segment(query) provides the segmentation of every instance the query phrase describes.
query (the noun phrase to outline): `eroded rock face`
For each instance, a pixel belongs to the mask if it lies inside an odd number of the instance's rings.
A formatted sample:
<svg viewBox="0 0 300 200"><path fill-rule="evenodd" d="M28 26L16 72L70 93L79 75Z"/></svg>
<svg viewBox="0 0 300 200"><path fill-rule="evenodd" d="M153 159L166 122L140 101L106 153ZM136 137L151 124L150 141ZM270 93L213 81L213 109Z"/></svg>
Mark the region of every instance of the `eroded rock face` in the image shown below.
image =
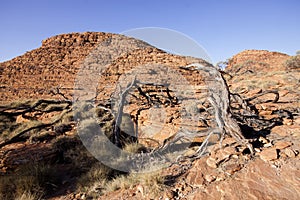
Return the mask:
<svg viewBox="0 0 300 200"><path fill-rule="evenodd" d="M63 91L68 91L69 89L73 89L74 81L74 77L81 63L93 48L100 42L112 36L112 34L104 33L95 33L88 32L80 34L81 33L65 34L52 37L43 41L41 47L28 52L9 61L0 63L0 68L2 69L0 102L10 102L12 99L19 100L42 98L52 98L53 95L50 94L50 90L61 85Z"/></svg>

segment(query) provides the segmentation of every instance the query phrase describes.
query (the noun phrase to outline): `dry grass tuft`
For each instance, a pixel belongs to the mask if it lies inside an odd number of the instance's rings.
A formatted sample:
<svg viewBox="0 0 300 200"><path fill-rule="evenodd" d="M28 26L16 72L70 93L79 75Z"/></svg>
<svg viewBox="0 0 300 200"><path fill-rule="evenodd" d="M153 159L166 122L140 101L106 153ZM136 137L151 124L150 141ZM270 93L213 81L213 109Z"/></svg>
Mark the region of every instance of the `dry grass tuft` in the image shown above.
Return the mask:
<svg viewBox="0 0 300 200"><path fill-rule="evenodd" d="M124 148L123 149L128 152L133 153L139 153L144 152L146 151L146 147L143 145L139 143L135 142L133 143L129 143L125 144Z"/></svg>
<svg viewBox="0 0 300 200"><path fill-rule="evenodd" d="M43 164L33 163L35 164L30 164L21 167L16 170L13 175L9 174L10 175L5 175L0 177L0 199L41 199L43 195L49 194L57 188L61 181L61 177L58 176L56 172L55 167L49 165Z"/></svg>
<svg viewBox="0 0 300 200"><path fill-rule="evenodd" d="M24 193L18 196L16 196L15 200L38 200L42 199L42 196L38 194L33 194L28 192L24 192Z"/></svg>
<svg viewBox="0 0 300 200"><path fill-rule="evenodd" d="M149 198L155 198L163 191L165 187L164 182L165 182L165 178L161 175L161 171L160 170L156 171L152 171L151 169L145 169L145 172L138 172L140 173L132 172L127 175L122 175L115 178L109 182L105 185L105 192L115 191L115 190L132 188L138 185L142 185L144 189L145 194L147 194Z"/></svg>

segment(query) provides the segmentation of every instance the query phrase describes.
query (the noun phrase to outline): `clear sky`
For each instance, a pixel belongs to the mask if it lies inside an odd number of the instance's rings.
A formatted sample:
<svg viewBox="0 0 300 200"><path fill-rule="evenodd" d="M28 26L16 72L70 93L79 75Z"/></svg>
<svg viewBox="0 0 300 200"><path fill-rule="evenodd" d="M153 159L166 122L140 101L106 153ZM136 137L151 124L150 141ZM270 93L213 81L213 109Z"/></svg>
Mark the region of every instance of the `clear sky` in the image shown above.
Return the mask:
<svg viewBox="0 0 300 200"><path fill-rule="evenodd" d="M293 55L300 49L300 0L294 0L18 0L1 0L0 5L0 61L8 60L40 46L42 40L51 36L63 33L94 31L119 33L133 28L150 27L161 27L175 30L187 35L199 43L208 53L214 63L224 60L245 49L264 49L272 51L277 51Z"/></svg>

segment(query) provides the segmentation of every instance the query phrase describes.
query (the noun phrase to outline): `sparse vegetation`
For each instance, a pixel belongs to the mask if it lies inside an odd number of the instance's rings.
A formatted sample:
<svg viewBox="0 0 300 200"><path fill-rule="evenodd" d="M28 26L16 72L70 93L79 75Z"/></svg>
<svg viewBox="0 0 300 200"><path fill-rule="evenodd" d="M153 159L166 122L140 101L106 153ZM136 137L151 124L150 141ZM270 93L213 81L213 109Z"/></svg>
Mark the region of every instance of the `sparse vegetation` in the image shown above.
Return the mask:
<svg viewBox="0 0 300 200"><path fill-rule="evenodd" d="M132 188L138 185L142 185L144 189L144 193L148 195L149 198L154 198L158 196L160 192L162 192L165 188L166 187L164 183L165 182L165 178L161 175L161 171L157 170L156 171L152 171L152 169L146 169L145 172L141 171L137 173L133 172L127 175L123 175L119 176L108 182L105 186L105 192L116 191L114 190L123 189L127 189Z"/></svg>
<svg viewBox="0 0 300 200"><path fill-rule="evenodd" d="M61 177L57 173L54 166L51 166L47 164L36 163L32 163L21 167L16 170L13 175L11 174L0 176L0 198L8 200L13 199L41 199L42 195L47 195L58 187L61 181Z"/></svg>
<svg viewBox="0 0 300 200"><path fill-rule="evenodd" d="M247 60L242 64L247 67L248 66L254 65L256 62L252 60Z"/></svg>
<svg viewBox="0 0 300 200"><path fill-rule="evenodd" d="M125 144L124 150L131 153L140 153L146 151L146 146L145 148L142 144L135 142L131 143L129 143Z"/></svg>
<svg viewBox="0 0 300 200"><path fill-rule="evenodd" d="M37 200L42 199L42 195L38 194L33 194L28 192L24 192L23 194L16 196L15 200Z"/></svg>
<svg viewBox="0 0 300 200"><path fill-rule="evenodd" d="M287 69L300 69L300 55L295 55L297 56L293 56L287 60L286 59L285 65Z"/></svg>
<svg viewBox="0 0 300 200"><path fill-rule="evenodd" d="M114 172L115 171L99 162L93 165L87 172L81 175L77 182L77 186L79 191L87 192L87 194L93 197L101 195L105 185L113 176Z"/></svg>
<svg viewBox="0 0 300 200"><path fill-rule="evenodd" d="M262 73L252 74L247 75L247 78L238 76L234 77L230 80L234 83L231 87L232 92L237 93L241 93L241 91L251 91L255 89L263 89L261 90L275 89L279 88L282 89L286 89L290 90L290 89L295 90L299 84L299 76L291 71L291 72L284 70L286 71L271 71Z"/></svg>

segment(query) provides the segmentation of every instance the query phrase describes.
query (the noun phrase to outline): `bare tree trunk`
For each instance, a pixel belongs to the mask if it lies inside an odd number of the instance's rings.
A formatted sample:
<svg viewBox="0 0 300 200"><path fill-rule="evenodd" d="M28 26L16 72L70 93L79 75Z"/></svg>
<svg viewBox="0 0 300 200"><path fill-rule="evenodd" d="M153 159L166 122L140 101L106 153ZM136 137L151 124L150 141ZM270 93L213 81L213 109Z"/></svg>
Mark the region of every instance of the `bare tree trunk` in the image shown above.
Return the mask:
<svg viewBox="0 0 300 200"><path fill-rule="evenodd" d="M128 85L126 89L120 95L120 99L118 107L118 109L116 117L115 125L113 134L114 136L114 141L116 145L116 146L121 147L120 137L120 133L121 131L120 126L122 122L123 111L125 102L125 99L129 91L134 85L136 81L135 77L134 79L130 85Z"/></svg>

